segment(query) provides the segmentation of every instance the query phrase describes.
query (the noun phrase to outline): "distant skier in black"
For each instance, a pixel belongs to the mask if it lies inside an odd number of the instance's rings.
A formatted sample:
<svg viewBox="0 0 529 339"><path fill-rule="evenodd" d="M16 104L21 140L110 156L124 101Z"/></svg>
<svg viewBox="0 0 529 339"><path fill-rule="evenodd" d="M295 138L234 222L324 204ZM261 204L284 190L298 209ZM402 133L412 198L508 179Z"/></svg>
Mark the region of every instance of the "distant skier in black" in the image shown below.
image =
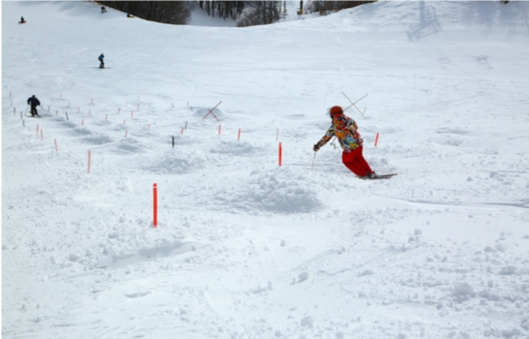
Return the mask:
<svg viewBox="0 0 529 339"><path fill-rule="evenodd" d="M101 8L101 13L106 13L107 11L105 7L103 5Z"/></svg>
<svg viewBox="0 0 529 339"><path fill-rule="evenodd" d="M26 22L24 18L25 17L21 17L20 23L23 24Z"/></svg>
<svg viewBox="0 0 529 339"><path fill-rule="evenodd" d="M102 53L98 58L99 62L100 60L100 64L99 68L104 68L104 54Z"/></svg>
<svg viewBox="0 0 529 339"><path fill-rule="evenodd" d="M27 100L28 105L32 106L31 107L31 111L30 111L32 116L39 116L36 106L40 106L40 101L35 97L37 96L33 95Z"/></svg>

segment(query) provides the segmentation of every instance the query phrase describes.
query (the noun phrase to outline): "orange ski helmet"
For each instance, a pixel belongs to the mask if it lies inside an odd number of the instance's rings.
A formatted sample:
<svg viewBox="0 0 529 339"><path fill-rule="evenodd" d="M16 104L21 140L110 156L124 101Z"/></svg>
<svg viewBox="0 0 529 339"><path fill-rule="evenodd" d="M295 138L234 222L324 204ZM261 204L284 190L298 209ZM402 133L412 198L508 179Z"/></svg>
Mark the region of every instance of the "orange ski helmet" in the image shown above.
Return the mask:
<svg viewBox="0 0 529 339"><path fill-rule="evenodd" d="M343 114L343 110L341 106L333 106L330 110L330 117L334 119L336 117L342 114Z"/></svg>

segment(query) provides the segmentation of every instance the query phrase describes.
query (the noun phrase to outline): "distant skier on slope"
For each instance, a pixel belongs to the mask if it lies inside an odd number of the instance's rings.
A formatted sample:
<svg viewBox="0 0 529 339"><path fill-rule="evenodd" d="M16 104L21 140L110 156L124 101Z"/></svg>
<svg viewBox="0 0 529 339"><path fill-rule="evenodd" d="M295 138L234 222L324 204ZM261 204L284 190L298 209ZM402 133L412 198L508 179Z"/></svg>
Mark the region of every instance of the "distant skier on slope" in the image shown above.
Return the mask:
<svg viewBox="0 0 529 339"><path fill-rule="evenodd" d="M100 64L99 68L104 68L104 55L102 52L101 54L98 58L99 62L100 60Z"/></svg>
<svg viewBox="0 0 529 339"><path fill-rule="evenodd" d="M24 24L26 22L24 18L25 17L21 17L21 19L19 23Z"/></svg>
<svg viewBox="0 0 529 339"><path fill-rule="evenodd" d="M31 107L31 111L30 109L31 115L32 117L37 116L39 116L36 106L38 106L40 105L40 101L37 99L35 95L33 95L29 98L28 98L27 102Z"/></svg>
<svg viewBox="0 0 529 339"><path fill-rule="evenodd" d="M362 153L363 147L363 140L357 130L358 128L356 122L352 119L344 114L341 106L333 106L330 110L330 116L332 120L332 124L323 137L313 147L314 152L316 152L324 145L335 136L336 136L343 150L342 157L342 161L346 167L359 177L362 179L372 179L376 177L375 173L364 158Z"/></svg>
<svg viewBox="0 0 529 339"><path fill-rule="evenodd" d="M105 7L103 5L101 8L101 13L106 13L107 11Z"/></svg>

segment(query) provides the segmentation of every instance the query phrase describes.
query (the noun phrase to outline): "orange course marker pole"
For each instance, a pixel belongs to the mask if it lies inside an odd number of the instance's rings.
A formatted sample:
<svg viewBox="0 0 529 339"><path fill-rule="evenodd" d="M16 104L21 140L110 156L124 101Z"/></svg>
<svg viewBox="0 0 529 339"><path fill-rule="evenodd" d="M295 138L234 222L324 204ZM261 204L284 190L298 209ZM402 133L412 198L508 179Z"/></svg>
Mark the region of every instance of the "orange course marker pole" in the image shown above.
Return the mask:
<svg viewBox="0 0 529 339"><path fill-rule="evenodd" d="M157 185L155 182L153 185L153 225L156 229L157 225Z"/></svg>
<svg viewBox="0 0 529 339"><path fill-rule="evenodd" d="M279 161L279 166L282 166L282 144L283 143L279 142L279 156L278 163Z"/></svg>
<svg viewBox="0 0 529 339"><path fill-rule="evenodd" d="M378 143L379 135L379 133L377 132L375 140L375 142L374 146L376 147Z"/></svg>

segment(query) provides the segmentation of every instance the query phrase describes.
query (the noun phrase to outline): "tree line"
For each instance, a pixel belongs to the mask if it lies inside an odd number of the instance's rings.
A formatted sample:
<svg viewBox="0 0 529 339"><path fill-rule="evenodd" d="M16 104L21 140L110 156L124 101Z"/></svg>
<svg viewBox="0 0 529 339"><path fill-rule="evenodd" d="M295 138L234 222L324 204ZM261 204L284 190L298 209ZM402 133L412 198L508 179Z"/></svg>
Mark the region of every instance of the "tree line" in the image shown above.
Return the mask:
<svg viewBox="0 0 529 339"><path fill-rule="evenodd" d="M232 1L202 0L197 2L199 7L210 16L224 19L237 21L237 26L240 27L270 24L279 21L282 17L281 13L282 6L286 6L284 1ZM147 20L172 24L187 24L191 16L190 9L190 5L191 1L95 1L99 4L113 8ZM345 1L323 0L319 1L315 0L308 2L307 9L302 12L319 12L321 15L340 10L353 7L375 1ZM303 8L303 1L300 1L300 8Z"/></svg>
<svg viewBox="0 0 529 339"><path fill-rule="evenodd" d="M191 15L188 3L185 1L96 1L101 5L116 9L129 14L148 20L163 23L174 24L178 24L182 25L187 23Z"/></svg>

